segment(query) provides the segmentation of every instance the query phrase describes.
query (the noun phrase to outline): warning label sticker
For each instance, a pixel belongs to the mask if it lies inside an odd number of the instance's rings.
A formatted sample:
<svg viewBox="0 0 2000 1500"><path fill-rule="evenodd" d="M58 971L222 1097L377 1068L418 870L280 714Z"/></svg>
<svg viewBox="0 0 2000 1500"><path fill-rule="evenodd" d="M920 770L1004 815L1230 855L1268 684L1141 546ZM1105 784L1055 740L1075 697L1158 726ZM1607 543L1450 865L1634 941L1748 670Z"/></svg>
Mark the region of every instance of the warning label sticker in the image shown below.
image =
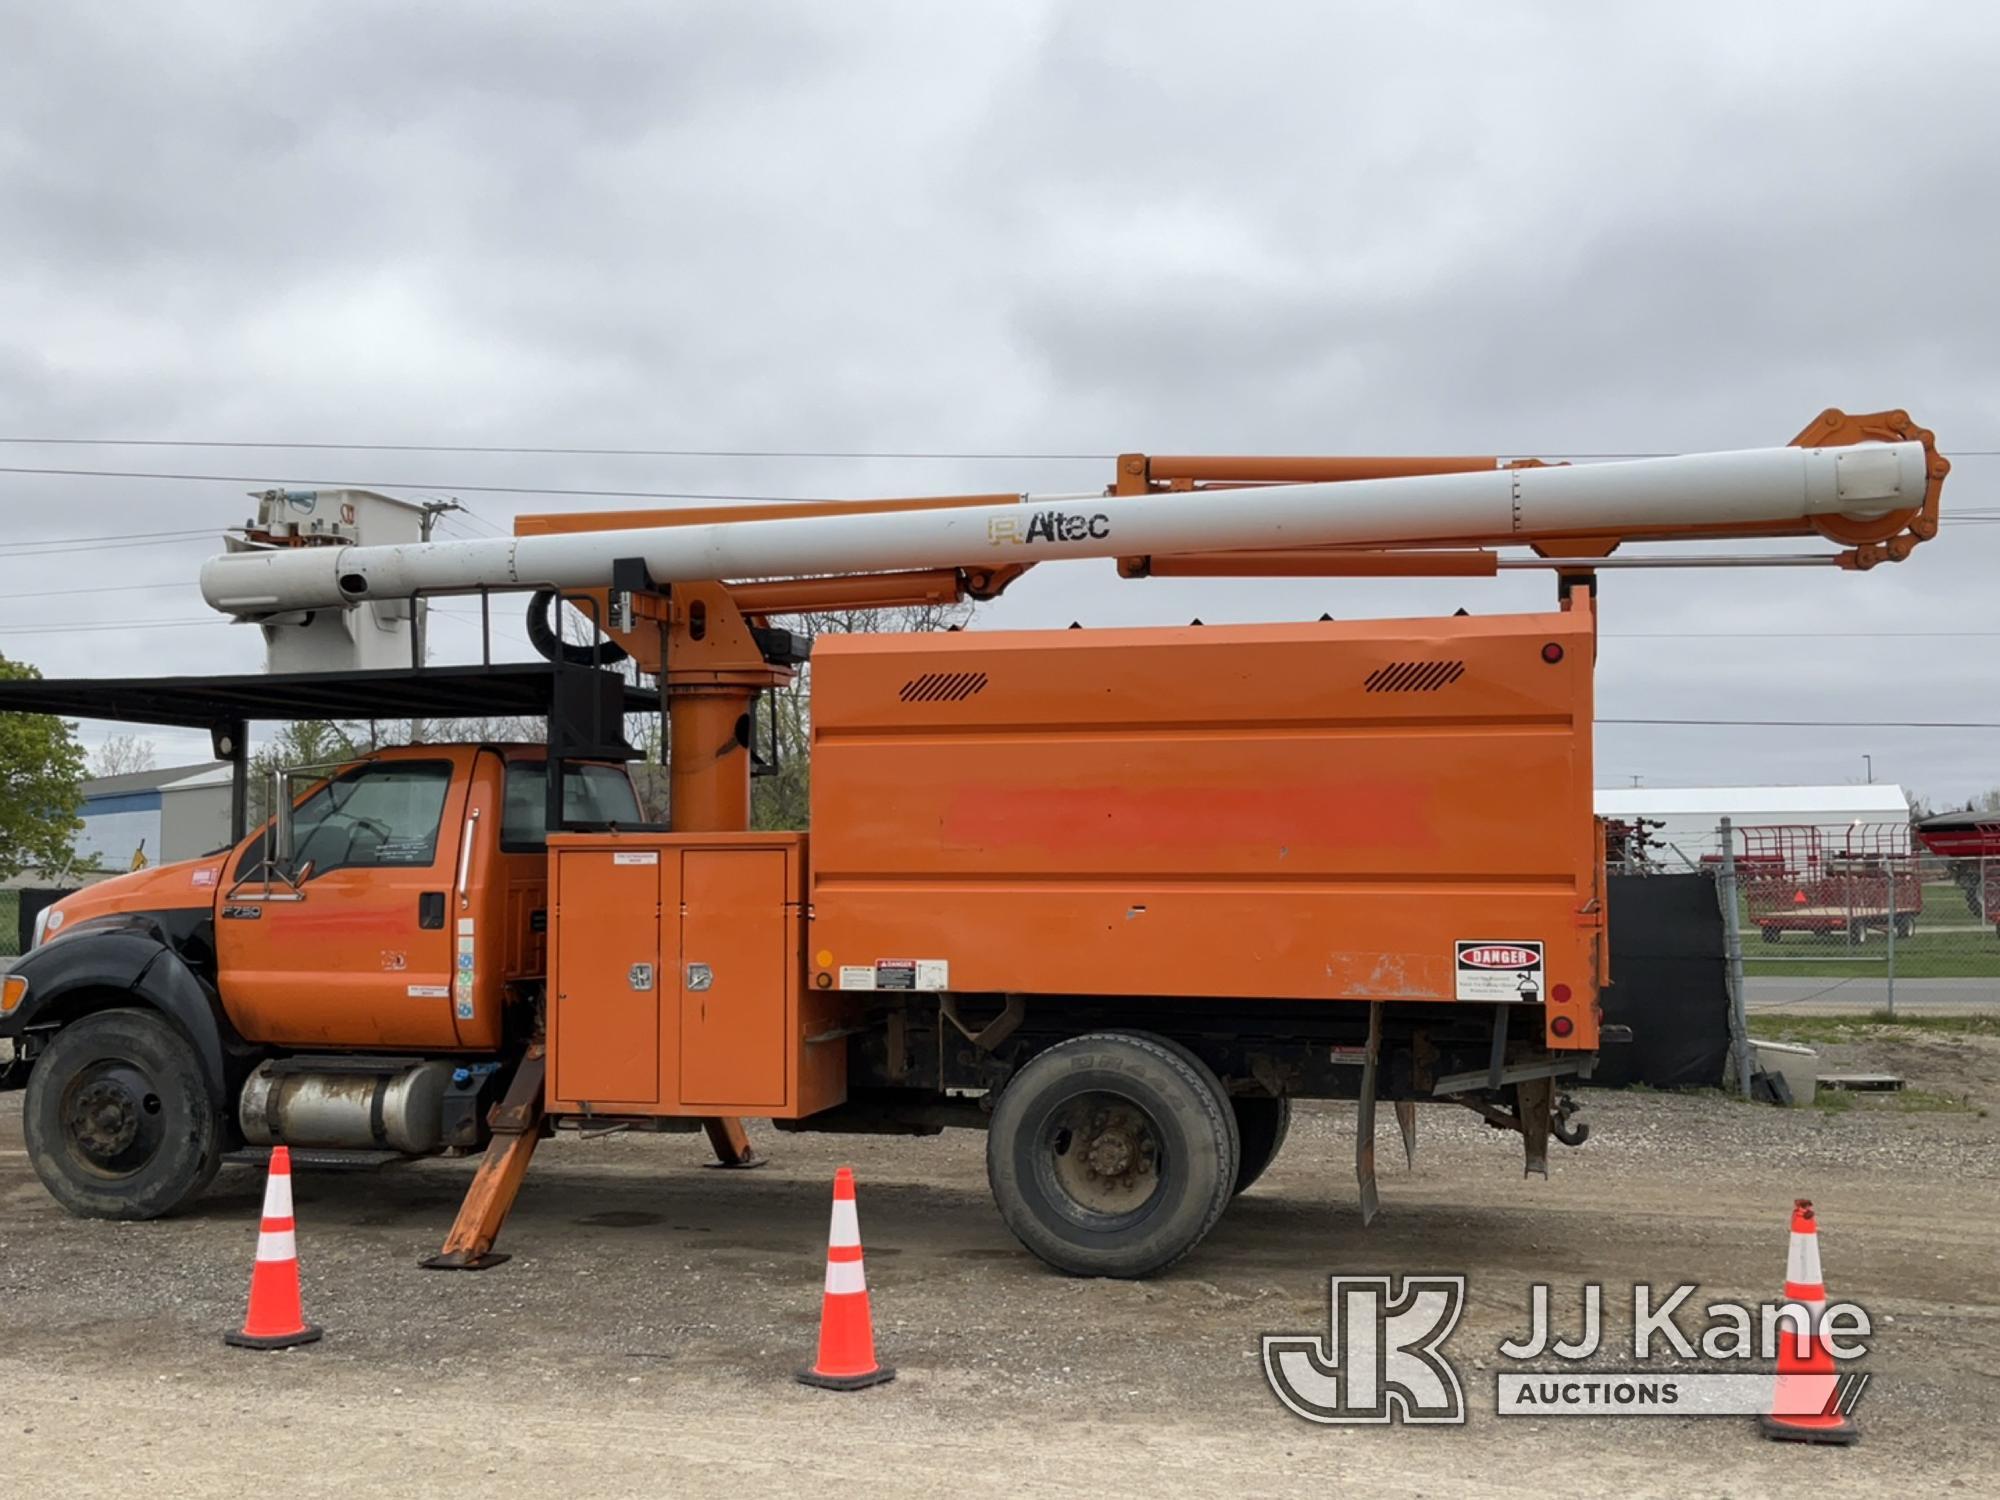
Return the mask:
<svg viewBox="0 0 2000 1500"><path fill-rule="evenodd" d="M949 989L949 963L942 959L883 959L872 965L842 965L838 973L838 987L843 990L940 991Z"/></svg>
<svg viewBox="0 0 2000 1500"><path fill-rule="evenodd" d="M659 864L659 851L615 851L613 857L614 865L639 866Z"/></svg>
<svg viewBox="0 0 2000 1500"><path fill-rule="evenodd" d="M1513 940L1460 940L1455 943L1456 998L1462 1001L1540 1003L1544 987L1544 947L1541 941Z"/></svg>

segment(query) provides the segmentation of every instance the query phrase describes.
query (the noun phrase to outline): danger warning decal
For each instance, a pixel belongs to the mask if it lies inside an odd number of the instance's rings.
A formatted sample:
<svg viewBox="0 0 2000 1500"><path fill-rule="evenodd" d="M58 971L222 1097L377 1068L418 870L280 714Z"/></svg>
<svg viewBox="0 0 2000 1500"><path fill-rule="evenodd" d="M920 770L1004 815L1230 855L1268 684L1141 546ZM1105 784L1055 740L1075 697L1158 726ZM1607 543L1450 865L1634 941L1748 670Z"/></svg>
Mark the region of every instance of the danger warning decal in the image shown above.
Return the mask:
<svg viewBox="0 0 2000 1500"><path fill-rule="evenodd" d="M1461 940L1455 943L1456 998L1462 1001L1540 1003L1544 987L1544 947L1542 941Z"/></svg>
<svg viewBox="0 0 2000 1500"><path fill-rule="evenodd" d="M950 988L948 961L941 959L881 959L870 965L842 965L839 970L838 987L843 990L945 991Z"/></svg>

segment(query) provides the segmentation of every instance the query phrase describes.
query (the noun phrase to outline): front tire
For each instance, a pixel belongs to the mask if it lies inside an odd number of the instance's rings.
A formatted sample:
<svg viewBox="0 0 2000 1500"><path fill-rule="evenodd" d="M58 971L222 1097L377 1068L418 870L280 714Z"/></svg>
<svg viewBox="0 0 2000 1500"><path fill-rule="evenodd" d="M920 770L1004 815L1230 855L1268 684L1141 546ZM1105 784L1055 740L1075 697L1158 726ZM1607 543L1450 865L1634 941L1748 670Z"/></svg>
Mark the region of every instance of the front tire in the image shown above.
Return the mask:
<svg viewBox="0 0 2000 1500"><path fill-rule="evenodd" d="M194 1048L169 1022L149 1011L121 1009L94 1013L63 1028L36 1061L28 1080L23 1116L25 1142L35 1170L52 1197L78 1217L141 1220L166 1215L200 1193L215 1176L221 1156L218 1111Z"/></svg>
<svg viewBox="0 0 2000 1500"><path fill-rule="evenodd" d="M1071 1275L1138 1278L1162 1271L1192 1250L1221 1216L1236 1180L1239 1152L1234 1117L1222 1088L1206 1065L1178 1046L1141 1034L1105 1032L1064 1041L1037 1055L1008 1082L995 1105L987 1140L988 1180L1001 1215L1021 1243L1054 1268Z"/></svg>

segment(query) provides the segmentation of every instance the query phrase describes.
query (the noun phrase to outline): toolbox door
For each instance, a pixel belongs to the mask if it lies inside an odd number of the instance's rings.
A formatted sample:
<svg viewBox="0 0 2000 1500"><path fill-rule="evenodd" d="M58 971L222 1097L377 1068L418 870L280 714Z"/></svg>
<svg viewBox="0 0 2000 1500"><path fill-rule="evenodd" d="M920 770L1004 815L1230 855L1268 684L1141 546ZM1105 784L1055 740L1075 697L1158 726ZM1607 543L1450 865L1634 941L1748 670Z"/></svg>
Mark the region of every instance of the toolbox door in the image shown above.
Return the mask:
<svg viewBox="0 0 2000 1500"><path fill-rule="evenodd" d="M577 849L558 853L551 984L551 1047L557 1099L604 1106L658 1102L660 1078L660 925L662 854L656 850Z"/></svg>
<svg viewBox="0 0 2000 1500"><path fill-rule="evenodd" d="M787 986L786 853L781 849L687 849L683 854L679 1013L680 1031L680 1095L682 1103L781 1108L786 1106Z"/></svg>

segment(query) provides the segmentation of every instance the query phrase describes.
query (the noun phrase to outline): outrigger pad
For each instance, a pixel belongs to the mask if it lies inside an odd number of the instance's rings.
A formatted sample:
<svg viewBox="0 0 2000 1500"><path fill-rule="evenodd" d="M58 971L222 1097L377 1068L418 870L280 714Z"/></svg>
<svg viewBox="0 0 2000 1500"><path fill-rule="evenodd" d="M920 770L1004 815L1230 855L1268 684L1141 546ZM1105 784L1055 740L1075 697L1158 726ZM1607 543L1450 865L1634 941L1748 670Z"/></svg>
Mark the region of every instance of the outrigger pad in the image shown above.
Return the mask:
<svg viewBox="0 0 2000 1500"><path fill-rule="evenodd" d="M479 1254L468 1254L462 1251L436 1254L418 1261L420 1268L435 1270L481 1271L493 1268L510 1259L510 1254L489 1251Z"/></svg>

